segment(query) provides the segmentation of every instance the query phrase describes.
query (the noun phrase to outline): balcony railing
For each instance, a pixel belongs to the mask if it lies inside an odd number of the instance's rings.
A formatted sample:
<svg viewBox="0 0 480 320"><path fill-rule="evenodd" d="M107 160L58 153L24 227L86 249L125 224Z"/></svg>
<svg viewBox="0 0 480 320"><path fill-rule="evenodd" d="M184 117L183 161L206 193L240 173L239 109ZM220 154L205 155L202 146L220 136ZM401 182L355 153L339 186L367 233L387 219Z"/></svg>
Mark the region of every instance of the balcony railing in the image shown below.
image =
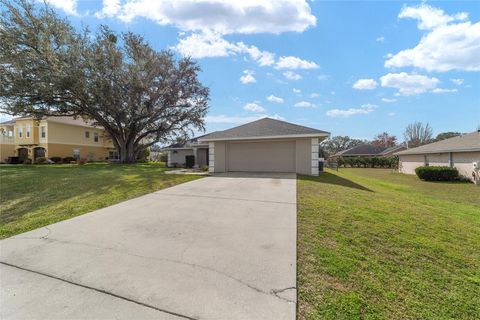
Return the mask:
<svg viewBox="0 0 480 320"><path fill-rule="evenodd" d="M10 136L0 135L0 144L15 144L15 138L12 136Z"/></svg>

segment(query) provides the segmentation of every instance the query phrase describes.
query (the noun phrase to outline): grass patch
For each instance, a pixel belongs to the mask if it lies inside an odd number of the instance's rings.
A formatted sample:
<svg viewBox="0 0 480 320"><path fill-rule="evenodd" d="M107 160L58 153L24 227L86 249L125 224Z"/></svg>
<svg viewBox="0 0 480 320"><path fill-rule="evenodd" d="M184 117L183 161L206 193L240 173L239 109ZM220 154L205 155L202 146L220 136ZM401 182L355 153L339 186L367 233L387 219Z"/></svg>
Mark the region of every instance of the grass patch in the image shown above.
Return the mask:
<svg viewBox="0 0 480 320"><path fill-rule="evenodd" d="M445 183L420 181L417 177L395 173L390 170L374 169L340 169L339 172L328 171L317 177L298 177L298 319L479 319L480 314L480 188L472 184L451 182Z"/></svg>
<svg viewBox="0 0 480 320"><path fill-rule="evenodd" d="M82 166L74 165L36 165L0 166L0 238L4 238L79 215L154 191L199 178L192 175L165 175L166 167L154 164L137 164L129 165L96 163Z"/></svg>

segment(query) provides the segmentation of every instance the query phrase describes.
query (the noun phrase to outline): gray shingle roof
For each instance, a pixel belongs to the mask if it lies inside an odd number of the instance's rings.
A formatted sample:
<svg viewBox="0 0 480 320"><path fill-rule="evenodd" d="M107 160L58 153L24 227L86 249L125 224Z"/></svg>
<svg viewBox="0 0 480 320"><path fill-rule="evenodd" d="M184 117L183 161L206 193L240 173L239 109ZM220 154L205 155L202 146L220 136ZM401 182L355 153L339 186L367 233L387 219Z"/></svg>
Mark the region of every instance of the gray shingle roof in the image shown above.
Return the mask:
<svg viewBox="0 0 480 320"><path fill-rule="evenodd" d="M475 132L455 137L432 143L415 148L409 149L396 153L397 155L420 154L434 153L451 152L461 152L480 151L480 131Z"/></svg>
<svg viewBox="0 0 480 320"><path fill-rule="evenodd" d="M335 154L335 156L360 156L375 155L379 155L384 151L388 148L387 147L374 145L370 144L364 144L362 145L356 146L346 150L341 151Z"/></svg>
<svg viewBox="0 0 480 320"><path fill-rule="evenodd" d="M205 136L206 135L202 135L187 140L183 142L177 142L172 144L168 146L163 148L164 150L173 149L180 149L191 148L195 145L201 145L198 140Z"/></svg>
<svg viewBox="0 0 480 320"><path fill-rule="evenodd" d="M283 136L303 135L320 136L325 136L329 135L329 132L319 130L274 119L268 118L264 118L226 130L214 132L203 137L199 140L202 141L221 140L256 138L263 138Z"/></svg>

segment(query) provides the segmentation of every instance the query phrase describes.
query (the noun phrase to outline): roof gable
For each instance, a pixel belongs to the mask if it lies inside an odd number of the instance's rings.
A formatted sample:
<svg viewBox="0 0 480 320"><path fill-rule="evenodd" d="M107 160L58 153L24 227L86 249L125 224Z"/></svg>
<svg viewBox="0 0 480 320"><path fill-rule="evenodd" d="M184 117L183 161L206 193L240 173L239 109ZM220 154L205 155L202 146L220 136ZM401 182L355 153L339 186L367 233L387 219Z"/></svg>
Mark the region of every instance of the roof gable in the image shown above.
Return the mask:
<svg viewBox="0 0 480 320"><path fill-rule="evenodd" d="M271 137L311 135L312 136L328 136L329 132L319 130L279 120L268 118L263 118L258 120L248 123L229 129L208 134L200 139L200 141L241 139L254 138L267 138Z"/></svg>

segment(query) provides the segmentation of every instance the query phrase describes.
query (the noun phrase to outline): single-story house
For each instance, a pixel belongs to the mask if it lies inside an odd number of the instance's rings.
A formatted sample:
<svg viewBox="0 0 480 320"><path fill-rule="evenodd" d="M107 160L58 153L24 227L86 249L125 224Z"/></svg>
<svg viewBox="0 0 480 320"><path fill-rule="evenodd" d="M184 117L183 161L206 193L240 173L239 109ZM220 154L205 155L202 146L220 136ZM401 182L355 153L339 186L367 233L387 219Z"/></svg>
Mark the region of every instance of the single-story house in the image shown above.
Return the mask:
<svg viewBox="0 0 480 320"><path fill-rule="evenodd" d="M395 153L406 149L405 145L403 144L397 146L389 147L381 146L370 144L363 144L339 152L331 157L387 157L391 156Z"/></svg>
<svg viewBox="0 0 480 320"><path fill-rule="evenodd" d="M169 167L187 167L187 158L193 156L194 162L193 166L200 167L208 165L209 161L208 143L199 143L198 139L204 136L200 136L187 140L183 142L178 142L168 146L168 147L161 149L168 152L167 165Z"/></svg>
<svg viewBox="0 0 480 320"><path fill-rule="evenodd" d="M177 146L173 145L165 148L169 153L169 164L178 163L187 163L182 158L193 155L195 159L195 166L202 166L206 160L210 173L235 172L289 172L310 175L318 175L319 171L318 166L319 143L330 135L331 133L270 118L264 118L246 124L222 131L215 132L196 138Z"/></svg>
<svg viewBox="0 0 480 320"><path fill-rule="evenodd" d="M475 132L424 145L419 147L409 149L396 153L399 157L399 171L408 174L415 174L415 168L422 166L448 166L457 168L460 175L471 180L476 183L480 183L479 171L480 159L480 130Z"/></svg>

